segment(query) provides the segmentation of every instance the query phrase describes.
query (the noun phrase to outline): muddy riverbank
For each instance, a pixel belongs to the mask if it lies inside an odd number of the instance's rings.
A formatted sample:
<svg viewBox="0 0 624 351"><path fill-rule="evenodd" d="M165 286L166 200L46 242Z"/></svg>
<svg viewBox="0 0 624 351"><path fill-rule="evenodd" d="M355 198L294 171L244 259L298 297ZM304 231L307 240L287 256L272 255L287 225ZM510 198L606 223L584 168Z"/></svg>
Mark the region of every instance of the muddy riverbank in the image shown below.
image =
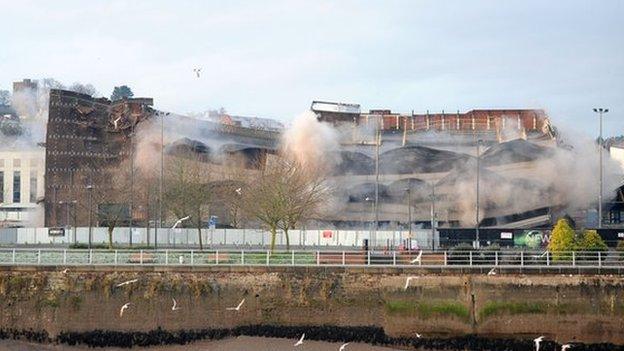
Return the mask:
<svg viewBox="0 0 624 351"><path fill-rule="evenodd" d="M456 274L434 275L412 270L321 269L297 268L275 270L264 267L232 267L202 271L184 271L148 269L112 270L83 268L67 271L32 267L23 270L15 269L0 271L0 329L45 331L50 339L56 340L65 335L79 335L101 330L122 335L155 331L202 331L233 330L247 327L306 328L310 326L329 326L333 328L379 328L387 337L399 340L412 340L419 334L428 340L450 340L473 337L485 340L531 340L540 335L559 344L570 342L624 344L624 279L619 276L515 275ZM244 332L237 335L297 338L297 334ZM373 339L333 339L324 335L316 340L333 341L351 340L371 344L382 344ZM244 300L239 311L228 310ZM120 316L120 307L128 303L129 307ZM210 336L193 339L222 339ZM171 310L175 298L178 309ZM126 280L133 283L117 286ZM401 345L402 341L388 345Z"/></svg>

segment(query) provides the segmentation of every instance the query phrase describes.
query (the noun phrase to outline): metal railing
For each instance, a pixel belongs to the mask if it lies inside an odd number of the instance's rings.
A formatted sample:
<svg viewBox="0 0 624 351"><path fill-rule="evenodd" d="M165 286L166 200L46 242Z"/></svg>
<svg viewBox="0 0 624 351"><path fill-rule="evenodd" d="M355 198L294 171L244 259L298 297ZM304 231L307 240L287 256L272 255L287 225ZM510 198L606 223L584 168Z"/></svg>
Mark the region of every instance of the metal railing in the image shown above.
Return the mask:
<svg viewBox="0 0 624 351"><path fill-rule="evenodd" d="M288 251L272 252L264 250L105 250L38 249L13 248L0 250L0 265L9 266L85 266L89 265L112 266L134 266L138 265L167 266L291 266L388 267L457 268L475 267L488 268L575 268L584 269L589 268L620 269L624 268L624 253L615 251L599 252L560 252L556 253L529 251L424 251L420 252L388 251Z"/></svg>

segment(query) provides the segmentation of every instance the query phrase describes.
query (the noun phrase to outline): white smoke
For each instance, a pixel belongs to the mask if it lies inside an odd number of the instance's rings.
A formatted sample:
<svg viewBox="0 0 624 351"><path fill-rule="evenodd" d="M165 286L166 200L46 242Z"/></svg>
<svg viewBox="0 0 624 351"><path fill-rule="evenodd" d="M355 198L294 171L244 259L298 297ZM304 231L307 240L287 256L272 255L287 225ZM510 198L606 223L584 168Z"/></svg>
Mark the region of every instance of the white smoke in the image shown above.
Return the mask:
<svg viewBox="0 0 624 351"><path fill-rule="evenodd" d="M24 132L21 136L14 138L14 143L19 146L34 146L40 142L44 142L46 137L46 126L48 118L49 100L49 88L43 86L39 83L36 88L26 88L15 92L12 96L11 105L18 115Z"/></svg>
<svg viewBox="0 0 624 351"><path fill-rule="evenodd" d="M306 111L296 117L292 124L284 133L281 140L281 146L284 153L304 166L312 169L328 171L332 169L340 160L336 151L340 149L339 140L339 136L336 130L326 123L319 122L315 114L311 111Z"/></svg>

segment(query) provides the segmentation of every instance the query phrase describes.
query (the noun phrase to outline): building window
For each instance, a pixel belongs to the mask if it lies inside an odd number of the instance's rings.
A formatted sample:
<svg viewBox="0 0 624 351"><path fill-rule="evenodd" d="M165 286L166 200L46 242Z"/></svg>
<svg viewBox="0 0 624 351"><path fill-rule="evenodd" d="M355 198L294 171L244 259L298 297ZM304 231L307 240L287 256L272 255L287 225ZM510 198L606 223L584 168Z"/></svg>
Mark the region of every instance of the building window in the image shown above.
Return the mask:
<svg viewBox="0 0 624 351"><path fill-rule="evenodd" d="M30 188L29 199L30 203L36 203L37 199L37 174L33 172L31 172L30 177Z"/></svg>
<svg viewBox="0 0 624 351"><path fill-rule="evenodd" d="M2 167L3 169L4 165L4 159L0 159L0 167Z"/></svg>
<svg viewBox="0 0 624 351"><path fill-rule="evenodd" d="M13 177L13 203L19 203L21 202L21 198L20 185L21 187L20 171L15 171Z"/></svg>
<svg viewBox="0 0 624 351"><path fill-rule="evenodd" d="M4 172L2 171L0 171L0 203L3 203L4 201Z"/></svg>
<svg viewBox="0 0 624 351"><path fill-rule="evenodd" d="M20 159L14 159L13 162L13 167L16 168L20 167L21 166L21 162Z"/></svg>

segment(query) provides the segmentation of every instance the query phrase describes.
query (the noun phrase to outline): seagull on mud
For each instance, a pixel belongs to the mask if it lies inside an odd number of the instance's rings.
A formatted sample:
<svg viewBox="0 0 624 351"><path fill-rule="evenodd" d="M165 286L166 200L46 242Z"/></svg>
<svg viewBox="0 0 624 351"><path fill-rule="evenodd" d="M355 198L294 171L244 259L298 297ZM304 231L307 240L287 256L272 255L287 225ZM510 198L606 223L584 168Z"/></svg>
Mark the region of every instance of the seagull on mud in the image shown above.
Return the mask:
<svg viewBox="0 0 624 351"><path fill-rule="evenodd" d="M422 335L418 333L414 334L416 335L416 337L420 339L421 337L422 339Z"/></svg>
<svg viewBox="0 0 624 351"><path fill-rule="evenodd" d="M414 264L418 262L419 263L421 263L422 251L421 249L418 254L416 258L411 261L411 264Z"/></svg>
<svg viewBox="0 0 624 351"><path fill-rule="evenodd" d="M305 333L303 333L301 337L294 345L295 347L298 346L302 345L303 343L303 341L305 337Z"/></svg>
<svg viewBox="0 0 624 351"><path fill-rule="evenodd" d="M571 348L571 345L569 344L565 344L561 346L561 351L565 351L570 348Z"/></svg>
<svg viewBox="0 0 624 351"><path fill-rule="evenodd" d="M406 280L404 288L404 290L407 290L409 286L411 280L414 279L418 278L419 277L411 276L409 277L407 277Z"/></svg>
<svg viewBox="0 0 624 351"><path fill-rule="evenodd" d="M196 75L198 79L200 76L201 68L195 68L194 67L193 71Z"/></svg>
<svg viewBox="0 0 624 351"><path fill-rule="evenodd" d="M535 351L539 351L540 345L540 344L544 338L544 336L541 336L539 337L535 339L534 338L535 347Z"/></svg>
<svg viewBox="0 0 624 351"><path fill-rule="evenodd" d="M123 305L120 309L119 316L122 317L123 317L123 314L126 309L128 309L131 303L127 303Z"/></svg>
<svg viewBox="0 0 624 351"><path fill-rule="evenodd" d="M60 272L63 274L67 274L69 270L70 269L66 268Z"/></svg>
<svg viewBox="0 0 624 351"><path fill-rule="evenodd" d="M179 310L181 308L177 307L177 302L174 297L173 299L172 297L173 305L171 309L173 311Z"/></svg>
<svg viewBox="0 0 624 351"><path fill-rule="evenodd" d="M497 275L496 274L496 267L494 267L486 274L489 276Z"/></svg>
<svg viewBox="0 0 624 351"><path fill-rule="evenodd" d="M339 351L344 351L346 347L349 343L344 343L344 344L340 346Z"/></svg>
<svg viewBox="0 0 624 351"><path fill-rule="evenodd" d="M233 311L239 311L243 304L244 304L245 300L246 299L242 299L240 303L236 306L238 307L230 307L226 308L226 310Z"/></svg>
<svg viewBox="0 0 624 351"><path fill-rule="evenodd" d="M120 287L134 283L138 281L138 279L134 279L130 280L117 284L116 287Z"/></svg>

